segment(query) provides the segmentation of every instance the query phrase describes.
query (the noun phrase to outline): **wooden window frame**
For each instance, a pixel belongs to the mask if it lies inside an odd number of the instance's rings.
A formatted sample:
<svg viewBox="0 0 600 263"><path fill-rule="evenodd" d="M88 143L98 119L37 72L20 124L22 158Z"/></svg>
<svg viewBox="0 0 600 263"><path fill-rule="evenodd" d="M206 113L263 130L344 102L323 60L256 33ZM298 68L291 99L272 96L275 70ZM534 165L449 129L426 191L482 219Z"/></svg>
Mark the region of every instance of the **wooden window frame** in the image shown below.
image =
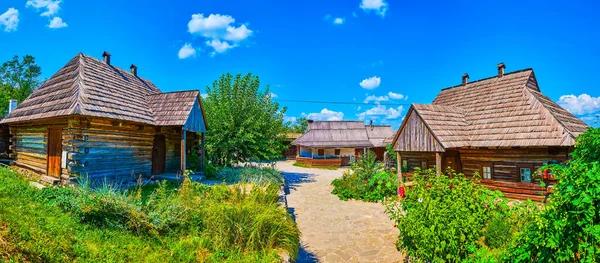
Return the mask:
<svg viewBox="0 0 600 263"><path fill-rule="evenodd" d="M425 170L429 169L428 161L426 160L421 160L420 164L420 168L423 170ZM425 168L424 169L423 164L425 164Z"/></svg>
<svg viewBox="0 0 600 263"><path fill-rule="evenodd" d="M482 179L485 180L492 180L494 179L493 172L493 165L490 165L486 164L481 166L482 174ZM489 168L489 178L485 178L486 172L485 173L485 168Z"/></svg>
<svg viewBox="0 0 600 263"><path fill-rule="evenodd" d="M521 165L517 165L517 177L519 182L532 183L533 183L534 179L534 173L533 164L519 164ZM529 182L525 181L523 181L521 171L521 169L529 169Z"/></svg>
<svg viewBox="0 0 600 263"><path fill-rule="evenodd" d="M334 149L334 155L336 156L340 156L341 154L341 149Z"/></svg>
<svg viewBox="0 0 600 263"><path fill-rule="evenodd" d="M325 149L317 149L317 155L320 156L325 156Z"/></svg>

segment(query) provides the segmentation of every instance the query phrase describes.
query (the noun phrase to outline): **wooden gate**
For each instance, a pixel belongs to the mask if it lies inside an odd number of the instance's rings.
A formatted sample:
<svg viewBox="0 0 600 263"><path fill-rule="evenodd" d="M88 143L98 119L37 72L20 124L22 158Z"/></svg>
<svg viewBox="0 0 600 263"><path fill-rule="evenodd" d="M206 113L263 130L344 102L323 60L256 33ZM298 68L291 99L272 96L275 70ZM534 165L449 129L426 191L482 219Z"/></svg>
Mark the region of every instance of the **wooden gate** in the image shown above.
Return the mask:
<svg viewBox="0 0 600 263"><path fill-rule="evenodd" d="M152 174L161 174L165 172L166 158L166 147L165 136L163 135L155 135L154 142L152 162Z"/></svg>
<svg viewBox="0 0 600 263"><path fill-rule="evenodd" d="M47 161L47 175L53 177L60 178L61 172L61 166L62 144L62 128L51 128L48 130Z"/></svg>

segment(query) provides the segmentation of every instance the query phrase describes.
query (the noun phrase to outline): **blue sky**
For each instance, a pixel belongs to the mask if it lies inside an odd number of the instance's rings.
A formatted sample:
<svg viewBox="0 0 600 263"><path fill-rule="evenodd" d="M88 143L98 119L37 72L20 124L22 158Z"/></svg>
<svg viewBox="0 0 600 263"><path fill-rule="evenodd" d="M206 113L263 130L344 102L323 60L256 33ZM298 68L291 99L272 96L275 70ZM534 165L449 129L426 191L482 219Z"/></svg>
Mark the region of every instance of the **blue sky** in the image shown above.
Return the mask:
<svg viewBox="0 0 600 263"><path fill-rule="evenodd" d="M574 1L567 4L563 1L438 1L345 0L249 1L144 1L2 0L0 4L0 61L7 61L14 55L34 55L42 69L44 78L48 78L79 52L100 58L104 49L112 53L112 63L123 68L136 63L140 75L151 80L164 91L198 89L202 91L223 73L252 73L260 77L263 85L269 85L281 104L288 107L287 116L291 119L302 116L318 119L372 120L398 127L410 103L430 103L442 88L459 84L463 73L468 72L472 81L496 74L496 63L505 62L508 72L531 67L536 73L542 92L591 124L600 110L600 85L597 77L600 58L600 5L594 1ZM358 104L325 104L288 102L284 100L301 100L347 102Z"/></svg>

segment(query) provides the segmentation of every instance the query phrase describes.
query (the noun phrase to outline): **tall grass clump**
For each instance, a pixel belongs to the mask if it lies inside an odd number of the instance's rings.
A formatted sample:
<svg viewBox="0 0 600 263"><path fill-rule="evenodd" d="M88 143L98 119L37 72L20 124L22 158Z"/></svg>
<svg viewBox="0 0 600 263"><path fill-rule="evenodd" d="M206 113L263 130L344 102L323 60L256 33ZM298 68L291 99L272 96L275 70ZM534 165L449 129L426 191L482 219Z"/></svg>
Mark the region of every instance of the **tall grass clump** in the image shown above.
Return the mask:
<svg viewBox="0 0 600 263"><path fill-rule="evenodd" d="M279 171L273 168L269 167L235 167L233 168L223 168L218 171L214 177L215 179L220 180L227 182L234 183L249 183L261 185L270 184L283 184L283 177Z"/></svg>
<svg viewBox="0 0 600 263"><path fill-rule="evenodd" d="M5 168L0 168L0 261L27 262L237 262L279 262L283 253L295 258L298 252L300 232L289 214L278 203L279 185L266 183L265 185L243 184L207 186L185 179L182 185L162 183L123 190L107 186L95 189L84 187L47 188L40 190L33 188L19 175Z"/></svg>

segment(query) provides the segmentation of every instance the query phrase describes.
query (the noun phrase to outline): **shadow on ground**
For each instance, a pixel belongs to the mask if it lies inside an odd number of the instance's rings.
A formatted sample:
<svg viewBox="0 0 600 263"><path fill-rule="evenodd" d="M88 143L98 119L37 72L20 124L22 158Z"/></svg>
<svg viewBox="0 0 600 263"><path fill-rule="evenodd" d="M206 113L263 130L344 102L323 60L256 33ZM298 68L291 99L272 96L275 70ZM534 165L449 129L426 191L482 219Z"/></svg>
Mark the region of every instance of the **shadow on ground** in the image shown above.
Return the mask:
<svg viewBox="0 0 600 263"><path fill-rule="evenodd" d="M286 195L290 195L290 189L295 190L297 186L304 183L308 183L315 182L314 174L304 173L281 172L285 179L285 186L284 190ZM316 256L312 253L306 250L305 246L303 244L299 250L298 257L295 263L312 263L319 262ZM296 220L295 215L295 209L292 207L288 207L288 211L291 215L294 221Z"/></svg>

